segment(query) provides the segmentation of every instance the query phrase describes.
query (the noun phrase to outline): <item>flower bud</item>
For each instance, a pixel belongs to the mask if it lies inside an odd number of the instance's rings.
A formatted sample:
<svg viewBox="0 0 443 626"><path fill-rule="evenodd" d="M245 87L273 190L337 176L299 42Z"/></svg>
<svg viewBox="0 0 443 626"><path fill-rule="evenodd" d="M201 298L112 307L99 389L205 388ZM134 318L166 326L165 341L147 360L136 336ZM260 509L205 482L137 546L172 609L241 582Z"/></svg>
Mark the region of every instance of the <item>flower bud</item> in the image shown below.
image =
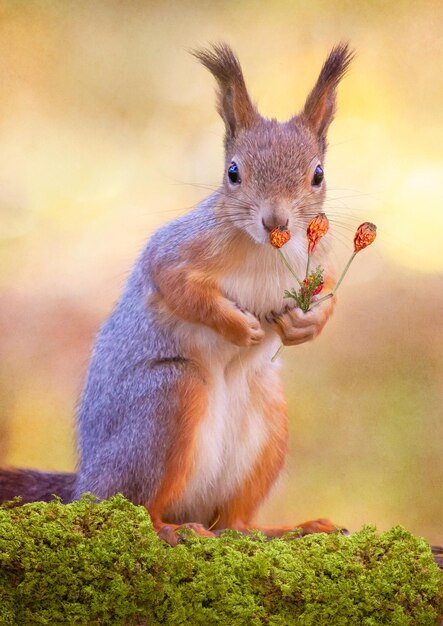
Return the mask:
<svg viewBox="0 0 443 626"><path fill-rule="evenodd" d="M313 253L318 242L327 232L329 228L329 221L325 213L320 213L312 219L309 224L307 228L308 250L309 255Z"/></svg>
<svg viewBox="0 0 443 626"><path fill-rule="evenodd" d="M315 288L312 292L311 297L319 294L322 290L324 285L324 281L322 277L321 281ZM314 280L314 277L312 273L308 278L303 279L303 285L307 287L311 287L310 286ZM306 296L307 292L307 290L305 290L302 286L301 290L303 296Z"/></svg>
<svg viewBox="0 0 443 626"><path fill-rule="evenodd" d="M284 226L278 226L271 231L270 236L270 241L273 247L280 248L284 245L289 241L291 236L289 230Z"/></svg>
<svg viewBox="0 0 443 626"><path fill-rule="evenodd" d="M315 288L312 294L312 296L318 295L322 290L324 285L323 286L323 282L322 282Z"/></svg>
<svg viewBox="0 0 443 626"><path fill-rule="evenodd" d="M360 225L357 230L354 239L354 252L359 252L360 251L369 245L374 241L376 237L376 233L377 229L375 224L369 222L365 222Z"/></svg>

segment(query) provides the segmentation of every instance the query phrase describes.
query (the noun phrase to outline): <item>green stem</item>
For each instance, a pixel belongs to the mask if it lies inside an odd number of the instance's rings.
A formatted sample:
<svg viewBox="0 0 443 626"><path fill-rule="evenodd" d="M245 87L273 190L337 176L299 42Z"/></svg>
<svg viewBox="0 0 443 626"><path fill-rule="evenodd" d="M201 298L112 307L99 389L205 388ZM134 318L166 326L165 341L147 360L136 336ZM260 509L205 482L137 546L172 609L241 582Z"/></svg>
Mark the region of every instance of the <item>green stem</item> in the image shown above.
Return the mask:
<svg viewBox="0 0 443 626"><path fill-rule="evenodd" d="M298 278L289 262L286 258L281 249L277 249L283 261L290 272L297 281L301 287L303 285L302 281Z"/></svg>
<svg viewBox="0 0 443 626"><path fill-rule="evenodd" d="M340 285L350 266L354 258L357 253L355 250L354 252L351 256L341 276L336 284L333 289L332 292L333 296L336 293Z"/></svg>
<svg viewBox="0 0 443 626"><path fill-rule="evenodd" d="M332 292L328 294L317 300L311 302L309 307L309 311L314 306L320 304L320 303L333 297L334 296L334 292L332 290Z"/></svg>
<svg viewBox="0 0 443 626"><path fill-rule="evenodd" d="M282 249L278 249L278 251L284 263L292 275L297 281L300 286L302 287L303 285L302 281L298 278L289 262L281 250ZM278 349L271 359L271 362L274 362L280 353L283 348L283 343ZM309 267L309 263L310 259L308 255L308 269Z"/></svg>
<svg viewBox="0 0 443 626"><path fill-rule="evenodd" d="M307 263L306 274L306 278L308 278L309 274L310 267L311 255L312 254L308 254Z"/></svg>
<svg viewBox="0 0 443 626"><path fill-rule="evenodd" d="M281 344L271 359L271 362L274 362L279 355L283 348L283 344Z"/></svg>
<svg viewBox="0 0 443 626"><path fill-rule="evenodd" d="M330 293L326 295L321 298L310 303L310 308L324 301L333 297L337 291L353 260L357 252L354 252L351 256L346 265L338 281Z"/></svg>

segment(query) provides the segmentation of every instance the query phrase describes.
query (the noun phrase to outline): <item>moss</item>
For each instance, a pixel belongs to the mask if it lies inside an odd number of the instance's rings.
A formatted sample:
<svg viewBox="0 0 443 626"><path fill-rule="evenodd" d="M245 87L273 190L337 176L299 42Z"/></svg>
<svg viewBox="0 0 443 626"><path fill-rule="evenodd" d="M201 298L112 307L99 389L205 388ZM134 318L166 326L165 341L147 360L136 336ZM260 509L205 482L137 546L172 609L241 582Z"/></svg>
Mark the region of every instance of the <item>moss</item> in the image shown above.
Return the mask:
<svg viewBox="0 0 443 626"><path fill-rule="evenodd" d="M383 624L421 626L434 625L443 609L442 576L434 562L428 544L399 527L381 535L369 526L349 537L338 535L313 535L301 539L287 538L268 542L259 534L249 538L230 531L217 540L196 537L188 531L185 543L172 548L157 539L147 512L119 496L97 504L90 495L80 501L64 506L58 501L0 508L0 625L122 625L126 624L208 626L243 626L340 625L376 626Z"/></svg>

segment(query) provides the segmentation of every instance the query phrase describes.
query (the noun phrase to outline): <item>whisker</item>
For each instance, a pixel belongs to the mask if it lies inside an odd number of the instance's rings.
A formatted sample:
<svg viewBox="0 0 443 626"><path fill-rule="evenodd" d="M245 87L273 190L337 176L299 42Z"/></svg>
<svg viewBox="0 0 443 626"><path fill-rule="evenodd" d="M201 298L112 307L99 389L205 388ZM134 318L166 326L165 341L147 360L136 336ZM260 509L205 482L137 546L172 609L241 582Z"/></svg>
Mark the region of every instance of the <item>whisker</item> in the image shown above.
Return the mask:
<svg viewBox="0 0 443 626"><path fill-rule="evenodd" d="M351 240L342 233L335 231L331 232L330 233L330 238L334 240L339 243L344 247L348 249L352 248L352 240Z"/></svg>
<svg viewBox="0 0 443 626"><path fill-rule="evenodd" d="M334 191L347 191L360 196L369 196L369 197L378 195L382 195L386 192L382 191L376 192L361 192L360 190L353 188L346 188L328 187L328 188L327 192Z"/></svg>

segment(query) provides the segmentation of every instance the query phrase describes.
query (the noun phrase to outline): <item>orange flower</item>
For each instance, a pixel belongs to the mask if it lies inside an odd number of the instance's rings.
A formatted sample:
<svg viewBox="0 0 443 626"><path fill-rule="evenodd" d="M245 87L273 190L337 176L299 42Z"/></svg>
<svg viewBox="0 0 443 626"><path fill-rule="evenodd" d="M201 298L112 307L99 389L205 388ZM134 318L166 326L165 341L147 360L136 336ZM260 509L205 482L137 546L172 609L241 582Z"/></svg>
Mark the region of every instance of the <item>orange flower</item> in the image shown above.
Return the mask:
<svg viewBox="0 0 443 626"><path fill-rule="evenodd" d="M291 236L289 230L284 226L278 226L271 231L270 236L270 241L272 245L276 248L280 248L284 245L289 241Z"/></svg>
<svg viewBox="0 0 443 626"><path fill-rule="evenodd" d="M354 247L355 253L360 251L369 245L374 241L376 237L376 233L377 229L375 224L369 222L365 222L360 225L357 230L354 239Z"/></svg>
<svg viewBox="0 0 443 626"><path fill-rule="evenodd" d="M329 221L325 213L320 213L312 219L309 224L307 228L308 250L309 255L313 253L318 242L327 232L329 228Z"/></svg>

